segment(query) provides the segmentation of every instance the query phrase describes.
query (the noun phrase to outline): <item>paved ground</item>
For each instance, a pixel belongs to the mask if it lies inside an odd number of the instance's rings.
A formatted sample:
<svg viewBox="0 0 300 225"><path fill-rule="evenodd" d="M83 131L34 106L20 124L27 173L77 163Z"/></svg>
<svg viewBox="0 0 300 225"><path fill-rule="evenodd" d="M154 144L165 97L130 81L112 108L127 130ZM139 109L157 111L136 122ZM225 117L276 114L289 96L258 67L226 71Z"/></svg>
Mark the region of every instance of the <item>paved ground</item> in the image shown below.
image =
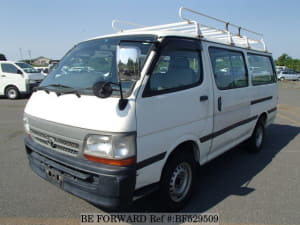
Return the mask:
<svg viewBox="0 0 300 225"><path fill-rule="evenodd" d="M300 134L300 82L281 82L279 91L280 95L277 118L274 124L269 127L266 145L263 152L259 154L249 154L240 147L234 149L209 163L200 169L199 178L197 185L197 193L194 193L193 198L183 212L204 212L219 213L222 224L300 224ZM11 101L4 99L0 99L0 224L64 224L79 223L79 217L81 213L90 212L98 213L103 212L96 207L59 189L36 176L29 168L23 145L23 128L22 119L23 109L26 103L26 99ZM159 202L155 194L136 202L132 207L132 211L144 212L163 211L159 206Z"/></svg>

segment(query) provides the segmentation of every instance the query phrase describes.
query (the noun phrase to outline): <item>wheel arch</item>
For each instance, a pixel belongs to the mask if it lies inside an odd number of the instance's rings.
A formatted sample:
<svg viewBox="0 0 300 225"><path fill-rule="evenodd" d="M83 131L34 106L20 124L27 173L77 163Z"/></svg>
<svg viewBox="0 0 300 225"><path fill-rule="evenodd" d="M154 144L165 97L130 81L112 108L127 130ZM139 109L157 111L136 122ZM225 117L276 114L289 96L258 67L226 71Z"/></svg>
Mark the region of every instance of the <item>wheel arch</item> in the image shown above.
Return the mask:
<svg viewBox="0 0 300 225"><path fill-rule="evenodd" d="M9 84L5 86L4 89L4 94L6 94L7 89L11 87L13 87L17 89L19 92L19 88L15 85L11 84Z"/></svg>
<svg viewBox="0 0 300 225"><path fill-rule="evenodd" d="M260 121L262 121L265 127L266 124L268 115L267 112L263 112L259 117L257 121L257 123Z"/></svg>
<svg viewBox="0 0 300 225"><path fill-rule="evenodd" d="M266 127L268 114L266 113L268 112L263 112L259 115L258 116L258 117L254 126L252 128L251 133L252 135L256 127L259 122L259 121L263 121L264 126Z"/></svg>
<svg viewBox="0 0 300 225"><path fill-rule="evenodd" d="M193 158L194 159L196 163L200 164L200 142L198 139L190 137L179 141L175 143L177 144L172 145L166 155L164 162L163 167L161 171L161 177L166 166L170 159L180 152L187 152L188 154L192 154Z"/></svg>

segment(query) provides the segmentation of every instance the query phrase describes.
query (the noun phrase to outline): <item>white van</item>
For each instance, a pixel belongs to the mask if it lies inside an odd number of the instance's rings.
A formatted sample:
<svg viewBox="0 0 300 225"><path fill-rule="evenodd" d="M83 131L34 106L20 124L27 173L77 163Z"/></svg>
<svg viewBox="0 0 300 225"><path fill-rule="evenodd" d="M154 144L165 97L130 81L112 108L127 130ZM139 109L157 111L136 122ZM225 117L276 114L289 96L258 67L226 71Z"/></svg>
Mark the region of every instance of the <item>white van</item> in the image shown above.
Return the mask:
<svg viewBox="0 0 300 225"><path fill-rule="evenodd" d="M40 82L44 79L45 76L39 73L35 68L28 64L21 62L4 61L0 61L0 96L3 95L10 99L17 99L22 94L30 94L34 87L38 86Z"/></svg>
<svg viewBox="0 0 300 225"><path fill-rule="evenodd" d="M34 68L40 73L45 76L47 76L49 72L49 67L47 66L48 67L42 66L44 67L40 66L35 66Z"/></svg>
<svg viewBox="0 0 300 225"><path fill-rule="evenodd" d="M94 38L80 43L67 53L55 70L47 76L27 103L24 116L24 126L28 135L24 140L31 168L38 175L60 187L64 190L100 206L113 208L126 205L132 201L160 188L161 203L166 205L166 209L177 210L185 204L191 195L195 181L195 169L197 164L202 165L246 140L249 150L256 152L261 151L265 137L265 129L275 118L278 97L276 75L272 57L261 38L257 40L239 34L235 35L225 30L212 28L183 17L183 11L199 13L185 8L180 8L180 15L184 22L122 31L116 34ZM232 24L225 23L226 26L238 27L238 32L249 31ZM114 21L113 28L118 24Z"/></svg>

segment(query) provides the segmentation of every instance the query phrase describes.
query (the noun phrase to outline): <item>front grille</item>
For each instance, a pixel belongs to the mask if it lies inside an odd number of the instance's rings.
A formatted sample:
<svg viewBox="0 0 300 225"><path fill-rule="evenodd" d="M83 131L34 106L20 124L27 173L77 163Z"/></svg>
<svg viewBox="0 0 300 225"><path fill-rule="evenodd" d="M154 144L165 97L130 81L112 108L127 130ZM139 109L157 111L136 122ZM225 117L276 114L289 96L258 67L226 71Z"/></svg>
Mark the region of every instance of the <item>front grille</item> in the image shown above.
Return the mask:
<svg viewBox="0 0 300 225"><path fill-rule="evenodd" d="M45 133L32 128L30 128L30 133L35 141L38 143L45 145L49 148L54 149L52 150L59 151L64 153L68 153L73 155L77 155L79 152L79 147L80 147L78 143L75 143L58 137L52 136L54 135L49 135Z"/></svg>

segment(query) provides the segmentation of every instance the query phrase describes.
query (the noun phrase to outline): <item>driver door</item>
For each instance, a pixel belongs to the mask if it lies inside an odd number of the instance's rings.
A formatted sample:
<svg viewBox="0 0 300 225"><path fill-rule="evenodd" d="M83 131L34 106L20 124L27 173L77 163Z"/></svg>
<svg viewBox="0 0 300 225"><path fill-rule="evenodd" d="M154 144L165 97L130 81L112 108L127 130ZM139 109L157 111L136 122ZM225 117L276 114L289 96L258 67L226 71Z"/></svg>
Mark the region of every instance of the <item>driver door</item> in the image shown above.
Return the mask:
<svg viewBox="0 0 300 225"><path fill-rule="evenodd" d="M185 141L190 140L196 141L202 146L198 160L204 160L209 150L210 144L210 140L200 144L200 138L212 132L213 119L212 117L213 101L210 76L206 76L202 61L204 59L201 48L200 41L175 38L169 38L162 43L163 47L156 59L142 95L136 99L137 136L138 162L154 157L158 159L161 156L174 150L180 144ZM159 160L155 162L139 171L139 179L137 179L137 187L156 182L160 179L160 175L164 164L164 160Z"/></svg>

